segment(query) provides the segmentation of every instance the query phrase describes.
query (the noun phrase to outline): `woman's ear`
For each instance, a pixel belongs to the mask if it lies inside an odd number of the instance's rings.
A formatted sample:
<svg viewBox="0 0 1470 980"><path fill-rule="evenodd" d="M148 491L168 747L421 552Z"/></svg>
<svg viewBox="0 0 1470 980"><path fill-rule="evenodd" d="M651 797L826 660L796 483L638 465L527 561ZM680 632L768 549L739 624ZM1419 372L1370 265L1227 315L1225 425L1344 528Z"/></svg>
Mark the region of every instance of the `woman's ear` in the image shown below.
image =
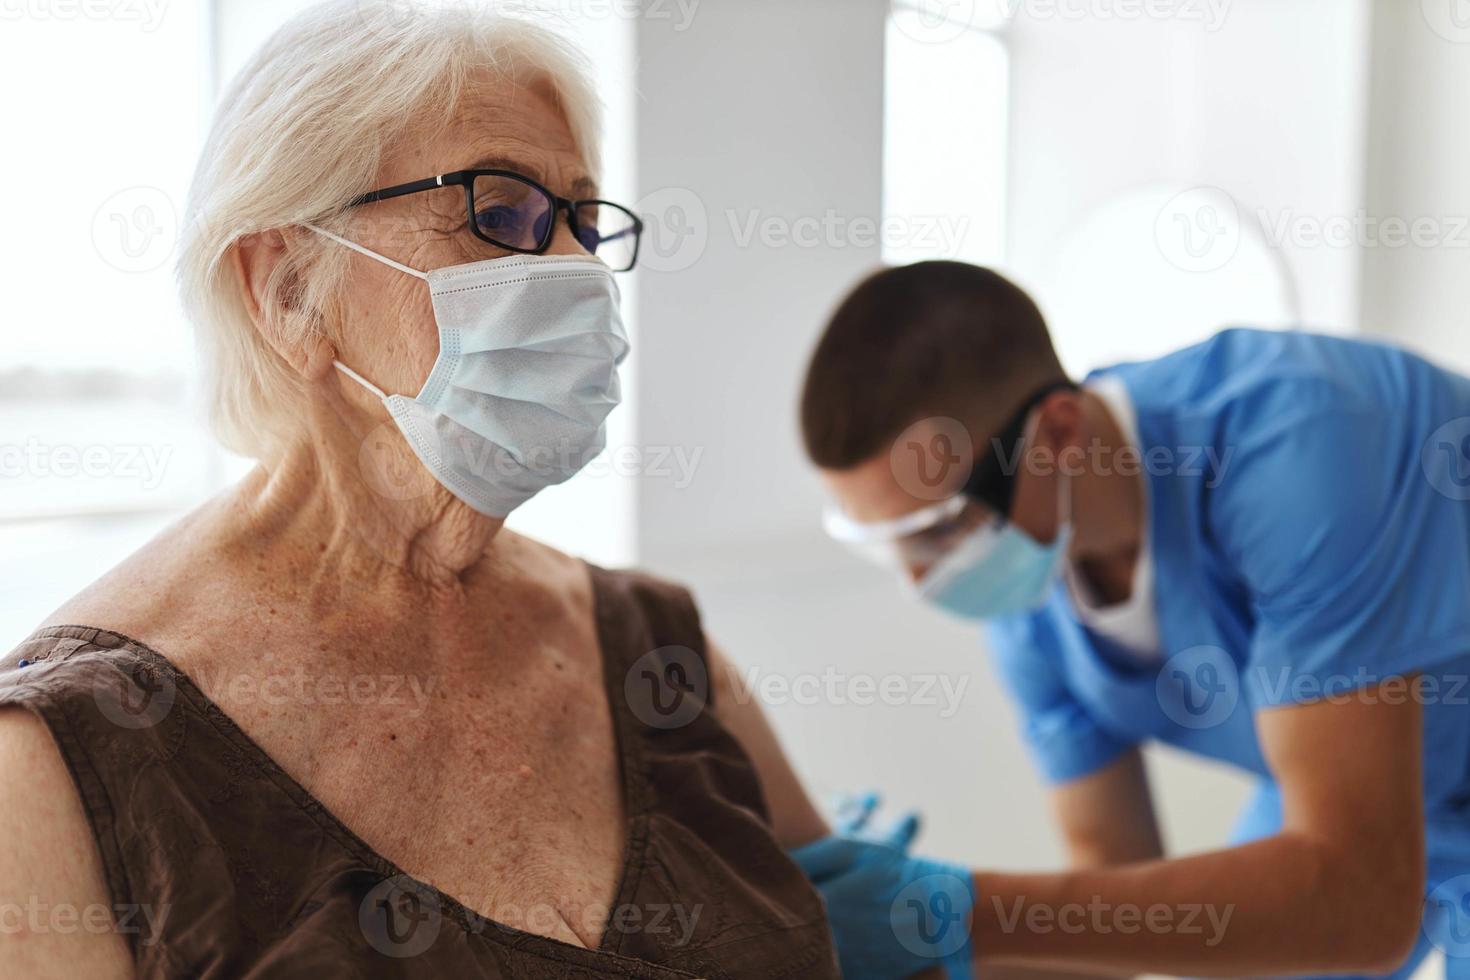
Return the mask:
<svg viewBox="0 0 1470 980"><path fill-rule="evenodd" d="M247 310L257 331L280 357L307 380L317 380L329 373L336 353L334 347L317 330L305 330L295 337L284 336L276 325L302 312L295 308L297 291L289 287L272 294L268 285L287 255L290 246L281 229L272 229L246 235L237 240L229 253L240 283Z"/></svg>

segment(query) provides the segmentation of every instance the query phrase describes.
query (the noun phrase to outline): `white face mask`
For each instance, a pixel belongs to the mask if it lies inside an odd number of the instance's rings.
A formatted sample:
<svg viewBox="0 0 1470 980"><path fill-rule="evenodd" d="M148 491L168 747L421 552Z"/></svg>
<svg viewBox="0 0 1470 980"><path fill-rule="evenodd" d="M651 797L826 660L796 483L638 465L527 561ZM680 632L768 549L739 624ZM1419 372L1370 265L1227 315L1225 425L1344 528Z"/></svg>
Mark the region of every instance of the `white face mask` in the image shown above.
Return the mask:
<svg viewBox="0 0 1470 980"><path fill-rule="evenodd" d="M620 401L618 368L630 349L619 311L619 290L606 264L585 257L516 255L422 272L394 261L309 223L307 228L429 284L439 336L440 351L423 389L415 397L386 393L338 360L335 367L379 396L422 463L441 484L478 513L502 518L541 490L571 478L605 447L605 418Z"/></svg>

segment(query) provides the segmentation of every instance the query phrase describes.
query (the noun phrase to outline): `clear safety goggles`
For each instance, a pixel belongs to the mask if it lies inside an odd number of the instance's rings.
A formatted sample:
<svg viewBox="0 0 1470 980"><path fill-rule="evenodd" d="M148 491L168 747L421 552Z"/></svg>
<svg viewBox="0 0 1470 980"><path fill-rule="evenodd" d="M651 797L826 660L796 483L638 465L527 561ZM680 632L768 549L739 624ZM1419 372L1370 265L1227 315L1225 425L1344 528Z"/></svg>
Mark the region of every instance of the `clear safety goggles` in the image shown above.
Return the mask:
<svg viewBox="0 0 1470 980"><path fill-rule="evenodd" d="M930 568L969 539L989 536L1005 523L990 510L961 494L890 520L873 522L856 522L833 503L824 512L823 525L828 535L872 563L888 568L919 573Z"/></svg>

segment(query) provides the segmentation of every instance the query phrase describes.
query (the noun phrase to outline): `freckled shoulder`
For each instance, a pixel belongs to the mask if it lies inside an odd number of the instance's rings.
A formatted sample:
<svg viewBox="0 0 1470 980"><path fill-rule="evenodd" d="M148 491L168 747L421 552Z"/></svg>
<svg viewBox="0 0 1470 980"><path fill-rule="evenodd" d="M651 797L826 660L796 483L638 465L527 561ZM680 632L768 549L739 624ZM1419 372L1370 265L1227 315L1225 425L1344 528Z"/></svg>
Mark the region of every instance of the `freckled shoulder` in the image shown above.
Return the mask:
<svg viewBox="0 0 1470 980"><path fill-rule="evenodd" d="M537 540L508 531L501 531L506 540L499 543L508 559L516 564L520 581L534 584L539 594L537 598L545 603L544 609L548 614L577 617L590 615L593 610L593 586L589 567L584 561Z"/></svg>
<svg viewBox="0 0 1470 980"><path fill-rule="evenodd" d="M189 629L207 609L215 578L210 570L220 564L207 539L212 502L180 518L45 617L37 627L64 625L89 625L112 630L126 635L157 638L174 635L175 629Z"/></svg>

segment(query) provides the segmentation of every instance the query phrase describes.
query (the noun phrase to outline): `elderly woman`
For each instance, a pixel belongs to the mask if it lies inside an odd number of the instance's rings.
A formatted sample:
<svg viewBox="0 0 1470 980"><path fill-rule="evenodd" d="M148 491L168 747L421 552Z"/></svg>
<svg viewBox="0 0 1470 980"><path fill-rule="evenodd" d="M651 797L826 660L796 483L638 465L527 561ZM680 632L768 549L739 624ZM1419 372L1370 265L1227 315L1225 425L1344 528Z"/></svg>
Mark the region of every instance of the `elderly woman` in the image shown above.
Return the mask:
<svg viewBox="0 0 1470 980"><path fill-rule="evenodd" d="M377 16L350 0L311 9L272 38L226 94L196 178L181 278L212 374L214 419L226 444L261 461L243 482L193 512L58 610L0 666L0 824L0 904L7 913L0 976L832 977L837 967L819 897L783 850L826 833L750 699L734 689L684 590L644 576L600 570L503 528L504 517L539 490L567 478L600 449L627 347L614 272L632 267L641 225L627 209L599 200L595 100L578 61L548 32L521 21L443 10L417 20Z"/></svg>

